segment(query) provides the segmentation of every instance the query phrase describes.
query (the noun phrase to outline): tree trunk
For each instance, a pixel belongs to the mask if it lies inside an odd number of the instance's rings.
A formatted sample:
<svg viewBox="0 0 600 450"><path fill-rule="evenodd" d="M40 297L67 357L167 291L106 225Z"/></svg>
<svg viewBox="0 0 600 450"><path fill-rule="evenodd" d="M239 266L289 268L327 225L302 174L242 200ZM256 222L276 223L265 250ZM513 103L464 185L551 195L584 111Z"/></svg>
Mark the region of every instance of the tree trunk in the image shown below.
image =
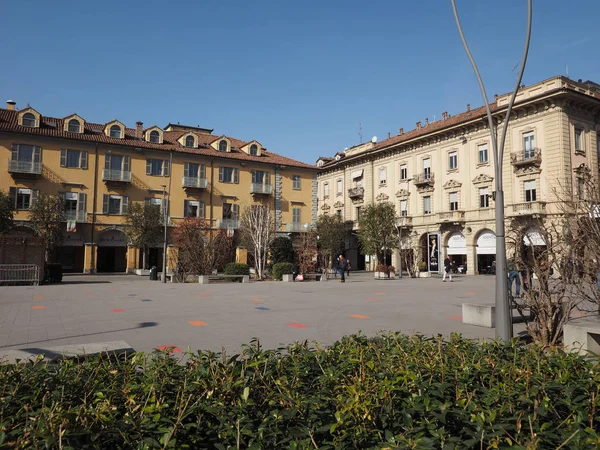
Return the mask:
<svg viewBox="0 0 600 450"><path fill-rule="evenodd" d="M147 269L147 261L146 259L147 249L145 245L142 249L142 269L145 270Z"/></svg>

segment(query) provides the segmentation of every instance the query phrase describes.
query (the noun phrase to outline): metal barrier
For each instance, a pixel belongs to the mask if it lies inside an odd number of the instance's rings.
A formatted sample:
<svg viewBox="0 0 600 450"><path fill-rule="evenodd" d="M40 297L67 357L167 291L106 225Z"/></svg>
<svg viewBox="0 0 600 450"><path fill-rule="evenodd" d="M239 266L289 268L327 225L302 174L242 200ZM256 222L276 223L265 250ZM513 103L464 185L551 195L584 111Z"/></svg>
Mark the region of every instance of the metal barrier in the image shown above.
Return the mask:
<svg viewBox="0 0 600 450"><path fill-rule="evenodd" d="M30 284L35 286L39 285L40 277L40 269L38 265L32 264L0 264L0 285L19 285Z"/></svg>

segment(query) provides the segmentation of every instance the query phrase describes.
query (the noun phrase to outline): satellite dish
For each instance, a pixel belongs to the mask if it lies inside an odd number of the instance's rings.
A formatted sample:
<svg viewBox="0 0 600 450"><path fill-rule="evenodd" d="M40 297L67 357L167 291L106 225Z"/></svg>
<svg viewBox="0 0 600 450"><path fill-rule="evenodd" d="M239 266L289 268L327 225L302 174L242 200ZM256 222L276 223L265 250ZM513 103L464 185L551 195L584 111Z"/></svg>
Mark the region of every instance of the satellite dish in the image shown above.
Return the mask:
<svg viewBox="0 0 600 450"><path fill-rule="evenodd" d="M377 136L373 136L371 140L372 143L376 143L377 141Z"/></svg>

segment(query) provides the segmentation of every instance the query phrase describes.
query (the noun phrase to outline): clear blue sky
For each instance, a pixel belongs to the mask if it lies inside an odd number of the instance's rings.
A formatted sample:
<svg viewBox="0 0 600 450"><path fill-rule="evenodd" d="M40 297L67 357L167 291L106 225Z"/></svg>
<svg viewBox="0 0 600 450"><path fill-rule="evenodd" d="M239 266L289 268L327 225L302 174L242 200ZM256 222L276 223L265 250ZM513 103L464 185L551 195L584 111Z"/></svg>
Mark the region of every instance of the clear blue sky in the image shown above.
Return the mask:
<svg viewBox="0 0 600 450"><path fill-rule="evenodd" d="M43 114L61 117L76 111L88 121L103 123L118 118L132 128L139 119L147 126L172 122L214 128L216 134L225 134L246 140L257 139L269 150L311 163L320 155L327 156L359 142L359 123L364 140L414 128L416 121L439 119L443 110L455 114L465 110L467 102L476 107L483 103L454 24L450 0L374 1L205 0L201 1L111 0L100 2L66 0L46 1L0 1L0 43L2 66L0 73L0 102L12 98L20 108L29 103ZM569 71L569 77L600 81L598 18L600 14L600 1L534 0L534 22L530 54L523 82L529 84ZM522 51L526 18L526 0L457 0L463 25L490 95L511 91Z"/></svg>

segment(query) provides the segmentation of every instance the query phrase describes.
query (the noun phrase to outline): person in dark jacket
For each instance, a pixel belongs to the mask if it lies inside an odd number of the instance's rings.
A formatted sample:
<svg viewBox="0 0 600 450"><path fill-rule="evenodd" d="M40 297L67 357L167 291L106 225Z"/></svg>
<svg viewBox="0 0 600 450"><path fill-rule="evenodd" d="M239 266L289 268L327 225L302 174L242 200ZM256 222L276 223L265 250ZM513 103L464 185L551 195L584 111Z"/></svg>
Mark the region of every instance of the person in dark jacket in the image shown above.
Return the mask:
<svg viewBox="0 0 600 450"><path fill-rule="evenodd" d="M449 281L452 282L451 266L451 262L449 258L450 257L446 257L444 261L444 265L443 282L445 282L447 276L449 277Z"/></svg>
<svg viewBox="0 0 600 450"><path fill-rule="evenodd" d="M349 276L349 274L352 267L351 268L351 263L349 259L346 259L346 276L350 277Z"/></svg>
<svg viewBox="0 0 600 450"><path fill-rule="evenodd" d="M347 262L343 255L340 255L338 259L338 269L341 275L341 279L340 282L345 282L345 272L347 268Z"/></svg>

